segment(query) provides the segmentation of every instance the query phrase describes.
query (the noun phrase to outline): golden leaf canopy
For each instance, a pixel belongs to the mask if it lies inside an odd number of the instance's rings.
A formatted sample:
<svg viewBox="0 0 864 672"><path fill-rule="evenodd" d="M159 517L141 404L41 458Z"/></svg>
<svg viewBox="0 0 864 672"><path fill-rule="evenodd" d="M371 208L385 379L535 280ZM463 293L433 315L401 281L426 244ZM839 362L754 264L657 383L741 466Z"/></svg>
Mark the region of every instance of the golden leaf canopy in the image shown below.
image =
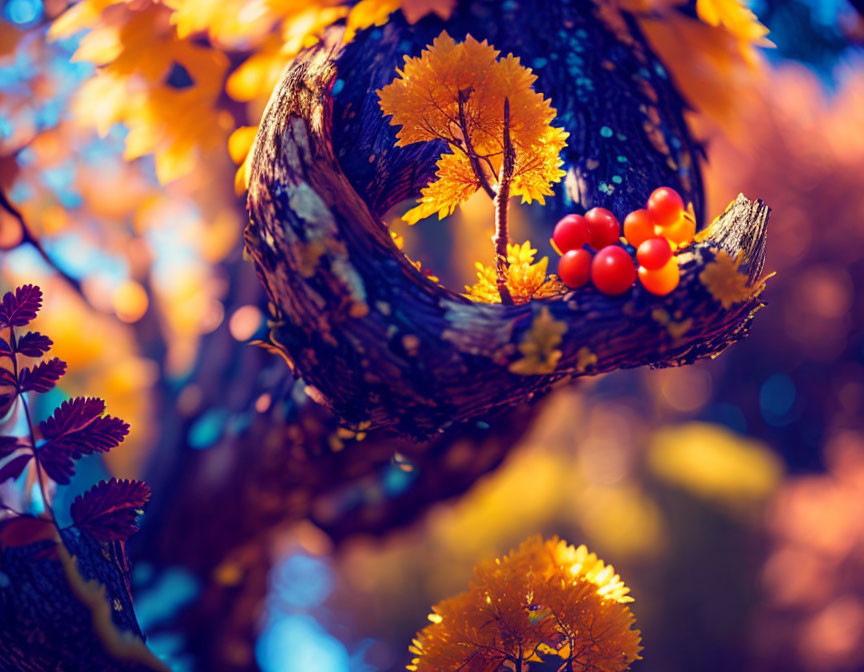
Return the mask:
<svg viewBox="0 0 864 672"><path fill-rule="evenodd" d="M615 672L626 670L640 657L640 632L632 628L635 620L629 606L628 590L614 570L583 546L576 548L556 538L545 540L538 536L528 540L508 555L482 564L475 570L475 578L466 592L438 603L429 617L431 624L419 633L411 648L414 658L408 668L413 672L439 672L443 670L461 670L465 672L491 672L502 669L526 669L524 664L557 658L566 662L560 669L588 669Z"/></svg>
<svg viewBox="0 0 864 672"><path fill-rule="evenodd" d="M459 44L445 31L418 57L407 57L396 79L378 92L382 111L392 117L390 124L401 127L397 134L397 146L404 146L418 142L445 141L450 151L440 157L435 180L423 190L419 205L404 216L410 224L436 213L442 218L452 213L457 205L481 188L478 167L490 185L496 183L504 152L505 128L508 128L515 154L511 194L522 197L523 202L540 201L552 194L551 184L560 181L564 174L560 155L568 135L563 129L550 126L557 113L548 99L532 89L537 77L512 54L499 58L500 52L485 41L481 42L469 35ZM509 115L505 115L505 100L509 106Z"/></svg>

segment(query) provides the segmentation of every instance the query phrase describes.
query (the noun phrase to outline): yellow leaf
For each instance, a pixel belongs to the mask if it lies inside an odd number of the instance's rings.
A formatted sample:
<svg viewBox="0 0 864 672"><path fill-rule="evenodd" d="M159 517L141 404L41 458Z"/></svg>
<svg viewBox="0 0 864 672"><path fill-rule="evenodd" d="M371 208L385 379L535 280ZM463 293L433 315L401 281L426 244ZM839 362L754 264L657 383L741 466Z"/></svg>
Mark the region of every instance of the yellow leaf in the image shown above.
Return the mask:
<svg viewBox="0 0 864 672"><path fill-rule="evenodd" d="M437 174L438 178L423 189L419 205L406 213L403 218L408 224L413 224L438 212L439 220L450 215L460 203L466 200L477 191L480 185L467 157L463 152L442 155L437 164L438 169Z"/></svg>
<svg viewBox="0 0 864 672"><path fill-rule="evenodd" d="M320 2L316 4L303 4L303 8L299 11L295 9L283 22L282 29L283 53L291 58L304 48L317 43L327 27L346 16L349 11L347 7L337 6L325 6L329 3Z"/></svg>
<svg viewBox="0 0 864 672"><path fill-rule="evenodd" d="M350 42L360 30L373 26L383 25L391 14L399 8L399 0L360 0L351 10L347 20L345 33L343 38L346 42Z"/></svg>
<svg viewBox="0 0 864 672"><path fill-rule="evenodd" d="M763 46L769 46L773 44L765 38L769 31L758 19L754 13L740 0L697 0L696 6L697 14L702 21L714 27L723 26L742 41Z"/></svg>
<svg viewBox="0 0 864 672"><path fill-rule="evenodd" d="M233 161L237 164L243 163L251 148L258 130L258 126L242 126L233 131L229 137L228 142L229 153Z"/></svg>
<svg viewBox="0 0 864 672"><path fill-rule="evenodd" d="M567 329L566 323L555 321L547 307L543 307L539 315L535 317L529 330L525 334L518 348L523 357L509 365L510 372L522 375L537 375L553 373L562 355L558 348Z"/></svg>
<svg viewBox="0 0 864 672"><path fill-rule="evenodd" d="M57 19L51 29L51 37L61 37L89 28L75 55L75 59L91 62L99 66L94 76L83 84L76 94L73 107L77 120L94 126L104 136L116 122L129 127L123 158L130 160L150 154L154 155L157 177L163 184L191 173L205 154L222 147L232 123L229 114L218 109L228 63L228 56L214 48L178 38L172 29L167 29L170 9L160 4L121 3L114 0L84 0ZM174 74L179 67L182 78L175 82Z"/></svg>
<svg viewBox="0 0 864 672"><path fill-rule="evenodd" d="M245 61L231 73L226 84L226 91L231 98L240 102L248 102L260 97L269 96L289 58L281 49L281 39L277 36L272 36L260 46L257 52Z"/></svg>
<svg viewBox="0 0 864 672"><path fill-rule="evenodd" d="M709 291L714 299L720 302L724 309L729 309L733 305L748 300L761 289L748 286L748 277L739 271L743 253L739 253L736 259L732 259L728 253L721 250L717 254L714 260L706 265L705 269L701 272L699 278L701 282Z"/></svg>
<svg viewBox="0 0 864 672"><path fill-rule="evenodd" d="M112 5L122 4L124 0L84 0L69 7L54 20L48 32L49 40L55 40L69 37L81 31L94 27L100 20L103 11Z"/></svg>
<svg viewBox="0 0 864 672"><path fill-rule="evenodd" d="M508 243L508 266L507 286L515 304L524 303L534 298L542 298L554 295L560 291L561 287L560 283L547 279L548 258L544 257L535 265L534 260L537 250L531 248L531 242L527 241L521 245ZM478 302L497 303L501 301L497 283L496 270L494 266L487 266L478 262L476 265L478 281L472 286L466 287L466 297Z"/></svg>
<svg viewBox="0 0 864 672"><path fill-rule="evenodd" d="M456 4L456 0L361 0L351 10L348 16L344 38L346 42L351 41L358 31L373 26L383 25L391 14L401 8L406 19L409 23L414 24L428 14L434 13L444 20L449 18Z"/></svg>
<svg viewBox="0 0 864 672"><path fill-rule="evenodd" d="M239 165L235 174L234 185L235 195L241 196L248 188L251 165L251 148L253 144L258 130L258 126L245 126L237 129L229 136L228 145L229 153L233 161Z"/></svg>
<svg viewBox="0 0 864 672"><path fill-rule="evenodd" d="M517 152L516 165L512 185L512 195L522 197L523 204L537 201L541 204L545 204L545 197L553 195L551 184L559 182L567 173L560 168L563 164L560 154L566 145L569 134L561 128L549 126L544 134L534 146Z"/></svg>
<svg viewBox="0 0 864 672"><path fill-rule="evenodd" d="M118 30L113 26L100 26L87 33L81 40L71 60L75 62L84 61L99 65L103 65L113 62L122 52L123 48Z"/></svg>

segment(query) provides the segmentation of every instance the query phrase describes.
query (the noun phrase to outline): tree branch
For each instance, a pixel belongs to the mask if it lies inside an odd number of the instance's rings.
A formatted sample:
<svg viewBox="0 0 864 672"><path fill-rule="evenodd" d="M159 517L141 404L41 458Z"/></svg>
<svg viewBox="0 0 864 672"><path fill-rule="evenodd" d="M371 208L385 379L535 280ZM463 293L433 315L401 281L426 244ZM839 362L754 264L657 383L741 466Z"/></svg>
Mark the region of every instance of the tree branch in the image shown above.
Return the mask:
<svg viewBox="0 0 864 672"><path fill-rule="evenodd" d="M471 136L471 131L468 127L467 119L464 106L474 89L467 89L458 91L459 126L465 146L465 150L473 171L481 186L490 198L494 199L496 196L496 191L492 188L484 171L480 163L480 160L473 146L473 142Z"/></svg>
<svg viewBox="0 0 864 672"><path fill-rule="evenodd" d="M386 427L417 437L426 437L453 423L527 401L572 378L643 365L666 366L683 364L717 354L744 335L761 303L756 295L723 310L699 277L721 248L734 256L742 251L745 267L751 274L763 264L768 207L742 198L723 216L708 239L694 246L683 264L680 287L669 297L657 298L637 286L623 297L608 297L588 287L555 300L536 301L518 306L478 304L467 300L422 277L392 242L388 231L345 177L335 156L332 138L336 133L330 89L340 51L318 48L295 61L286 71L268 107L254 149L249 197L250 223L245 233L246 245L274 307L274 336L317 397L347 425ZM522 348L550 323L566 330L562 341L530 361ZM314 267L307 264L311 249L316 251Z"/></svg>
<svg viewBox="0 0 864 672"><path fill-rule="evenodd" d="M510 106L509 99L505 97L504 106L503 157L498 182L498 186L494 201L495 207L495 233L492 240L495 247L496 276L498 289L502 304L512 305L513 301L507 285L509 275L508 246L509 241L508 220L511 183L515 165L515 153L512 143L510 129Z"/></svg>
<svg viewBox="0 0 864 672"><path fill-rule="evenodd" d="M22 243L26 243L31 245L50 268L56 272L68 285L86 301L87 299L78 280L66 273L46 251L43 247L38 239L28 226L21 212L11 203L2 188L0 190L0 207L13 217L18 223L22 232Z"/></svg>

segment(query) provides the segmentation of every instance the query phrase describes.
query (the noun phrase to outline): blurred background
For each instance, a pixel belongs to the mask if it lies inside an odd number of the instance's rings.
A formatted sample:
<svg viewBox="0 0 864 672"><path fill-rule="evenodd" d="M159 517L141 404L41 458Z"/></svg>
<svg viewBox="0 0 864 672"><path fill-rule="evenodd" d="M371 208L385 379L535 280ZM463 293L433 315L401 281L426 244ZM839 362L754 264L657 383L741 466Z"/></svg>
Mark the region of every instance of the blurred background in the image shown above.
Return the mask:
<svg viewBox="0 0 864 672"><path fill-rule="evenodd" d="M408 645L433 603L464 588L475 564L539 532L584 544L614 565L631 588L645 650L636 670L864 671L864 296L864 21L861 3L842 0L751 1L775 47L751 46L732 33L713 42L657 1L641 26L694 109L687 120L704 146L708 213L717 215L740 191L773 207L766 269L775 271L750 337L718 357L683 369L620 371L560 390L498 431L483 421L424 450L391 438L345 434L308 397L280 358L255 342L266 339L266 305L251 265L242 259L243 162L264 105L284 63L319 29L349 13L338 2L83 1L68 9L65 0L3 0L0 21L0 187L23 221L0 211L0 289L38 282L48 298L38 322L71 372L43 403L45 414L65 395L96 394L132 426L131 438L108 456L87 458L71 486L56 493L63 503L106 475L147 477L155 497L130 548L138 619L153 650L175 670L382 672L404 668ZM488 204L475 199L443 224L393 225L410 257L455 289L473 281L474 261L490 262ZM516 238L532 237L542 256L552 251L527 214L517 219Z"/></svg>

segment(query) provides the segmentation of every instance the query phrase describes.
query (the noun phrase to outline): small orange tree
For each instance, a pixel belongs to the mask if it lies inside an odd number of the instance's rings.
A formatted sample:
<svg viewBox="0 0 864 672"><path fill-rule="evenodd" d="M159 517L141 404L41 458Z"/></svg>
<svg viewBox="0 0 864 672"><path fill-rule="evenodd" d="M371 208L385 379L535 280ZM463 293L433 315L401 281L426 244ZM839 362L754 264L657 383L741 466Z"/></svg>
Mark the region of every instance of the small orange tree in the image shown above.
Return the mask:
<svg viewBox="0 0 864 672"><path fill-rule="evenodd" d="M437 604L428 618L432 623L419 633L411 648L414 657L407 669L413 672L439 672L447 670L466 672L525 671L531 663L560 660L559 672L587 671L622 672L639 658L641 633L632 628L635 620L629 606L629 591L615 571L583 546L576 548L556 538L545 541L537 535L523 543L517 551L477 566L474 580L467 591Z"/></svg>
<svg viewBox="0 0 864 672"><path fill-rule="evenodd" d="M479 42L470 35L458 45L445 31L417 58L406 57L404 67L393 82L378 92L382 111L391 117L391 124L399 127L397 146L437 140L446 142L450 151L443 154L437 164L436 178L423 189L419 204L404 215L405 221L412 224L437 212L440 218L447 216L479 189L483 189L495 202L495 244L497 285L502 303L513 303L507 286L508 268L508 210L510 196L521 196L524 202L540 201L552 194L551 184L559 182L564 175L560 153L566 144L568 132L550 125L557 113L548 100L532 89L537 77L512 54L499 58L500 52L486 42Z"/></svg>

